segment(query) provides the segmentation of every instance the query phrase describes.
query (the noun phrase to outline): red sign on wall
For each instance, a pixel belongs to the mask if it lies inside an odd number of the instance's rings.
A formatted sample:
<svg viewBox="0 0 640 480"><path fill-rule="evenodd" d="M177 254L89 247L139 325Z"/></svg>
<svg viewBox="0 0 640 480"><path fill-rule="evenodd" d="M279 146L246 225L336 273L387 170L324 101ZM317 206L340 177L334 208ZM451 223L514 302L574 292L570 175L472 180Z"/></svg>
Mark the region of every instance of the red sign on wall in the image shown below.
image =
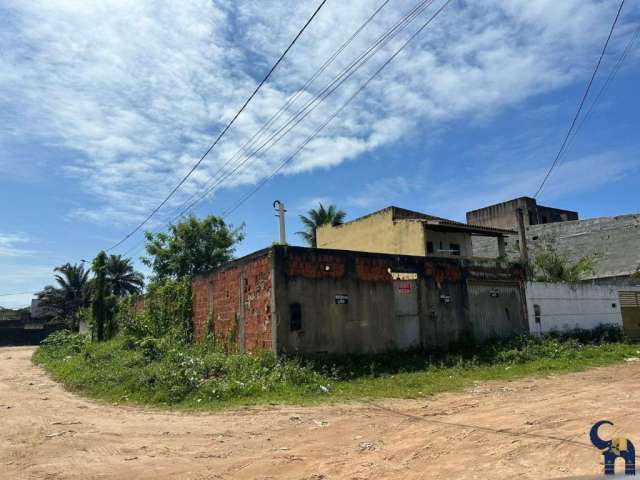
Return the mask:
<svg viewBox="0 0 640 480"><path fill-rule="evenodd" d="M398 286L398 290L400 294L407 295L411 294L412 288L412 284L410 283L400 283Z"/></svg>

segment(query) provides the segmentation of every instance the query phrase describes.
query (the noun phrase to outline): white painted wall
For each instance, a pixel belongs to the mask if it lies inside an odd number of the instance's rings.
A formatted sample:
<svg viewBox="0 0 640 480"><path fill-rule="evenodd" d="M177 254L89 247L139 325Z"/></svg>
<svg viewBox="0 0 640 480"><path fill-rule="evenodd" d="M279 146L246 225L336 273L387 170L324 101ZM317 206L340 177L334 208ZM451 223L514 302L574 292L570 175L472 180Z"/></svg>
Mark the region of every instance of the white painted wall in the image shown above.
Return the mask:
<svg viewBox="0 0 640 480"><path fill-rule="evenodd" d="M601 324L614 324L623 327L618 295L618 287L586 284L574 284L526 282L526 294L529 325L531 334L539 334L554 331L562 332L578 328L585 329L591 329ZM540 305L540 323L537 323L534 309L534 305Z"/></svg>

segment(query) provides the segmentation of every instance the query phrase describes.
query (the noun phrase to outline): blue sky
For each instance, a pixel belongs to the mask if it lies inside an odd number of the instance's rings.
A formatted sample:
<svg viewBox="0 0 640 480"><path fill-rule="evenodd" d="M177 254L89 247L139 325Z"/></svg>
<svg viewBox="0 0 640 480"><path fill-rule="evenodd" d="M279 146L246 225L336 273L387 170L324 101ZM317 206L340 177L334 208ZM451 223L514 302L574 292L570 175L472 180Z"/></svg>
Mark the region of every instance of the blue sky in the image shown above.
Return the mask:
<svg viewBox="0 0 640 480"><path fill-rule="evenodd" d="M150 2L52 0L47 2L3 1L0 5L0 236L0 294L36 291L52 281L53 266L90 258L129 232L166 194L202 154L311 13L318 2L234 1ZM322 202L338 204L351 218L391 204L461 220L467 210L535 192L568 127L619 4L608 0L491 0L477 2L455 1L343 112L277 176L228 218L235 226L245 222L247 237L236 252L241 255L272 244L278 233L271 202L278 198L287 204L289 243L299 243L297 215ZM571 145L538 201L544 204L578 210L582 218L640 212L639 96L640 44L639 40ZM305 82L381 3L364 0L345 2L329 1L278 70L229 133L180 191L147 227L158 230L189 197L203 190L214 174ZM439 0L388 44L332 96L271 149L252 159L195 208L197 214L221 214L263 179L356 90L440 4ZM374 20L299 99L309 99L418 1L391 0ZM640 23L638 3L628 1L593 89L595 95ZM139 257L143 252L139 233L114 252ZM0 296L0 306L26 306L32 295Z"/></svg>

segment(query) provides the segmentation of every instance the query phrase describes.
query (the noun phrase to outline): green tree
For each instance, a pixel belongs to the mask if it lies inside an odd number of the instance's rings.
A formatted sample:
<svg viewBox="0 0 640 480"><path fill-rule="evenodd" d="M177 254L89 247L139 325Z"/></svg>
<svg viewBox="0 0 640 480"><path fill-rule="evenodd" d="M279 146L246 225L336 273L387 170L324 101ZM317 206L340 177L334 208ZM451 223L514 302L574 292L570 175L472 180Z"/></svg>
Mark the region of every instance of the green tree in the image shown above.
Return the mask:
<svg viewBox="0 0 640 480"><path fill-rule="evenodd" d="M55 275L56 286L48 285L42 291L38 293L38 298L41 306L48 314L52 318L59 321L63 320L73 324L73 318L79 309L88 306L90 298L90 292L91 282L89 277L90 271L85 269L82 264L74 264L67 263L54 269Z"/></svg>
<svg viewBox="0 0 640 480"><path fill-rule="evenodd" d="M318 227L328 224L335 226L343 223L346 214L343 210L338 210L335 205L330 205L327 209L319 202L319 208L309 210L306 215L300 215L300 219L304 226L304 231L295 232L296 234L301 236L306 243L313 248L317 248L316 232Z"/></svg>
<svg viewBox="0 0 640 480"><path fill-rule="evenodd" d="M107 317L107 305L108 287L106 278L107 272L107 262L108 258L105 252L101 250L92 262L92 269L94 273L94 278L92 292L92 314L97 336L97 340L101 341L105 339L104 330Z"/></svg>
<svg viewBox="0 0 640 480"><path fill-rule="evenodd" d="M169 231L155 234L146 231L146 249L148 256L142 258L143 263L152 269L155 281L162 281L166 279L178 279L184 276L202 273L217 268L223 263L233 258L234 246L244 238L243 226L235 229L230 225L226 224L222 218L214 216L208 216L200 220L191 214L189 217L169 227Z"/></svg>
<svg viewBox="0 0 640 480"><path fill-rule="evenodd" d="M581 258L574 262L570 260L567 255L559 253L553 245L549 244L541 251L535 255L533 262L534 277L536 281L549 282L554 282L575 283L591 274L595 274L595 258L592 256L586 256Z"/></svg>
<svg viewBox="0 0 640 480"><path fill-rule="evenodd" d="M143 275L135 270L130 259L124 258L120 255L110 255L107 260L106 265L106 283L109 291L117 297L122 297L135 294L140 294L144 285L144 279Z"/></svg>

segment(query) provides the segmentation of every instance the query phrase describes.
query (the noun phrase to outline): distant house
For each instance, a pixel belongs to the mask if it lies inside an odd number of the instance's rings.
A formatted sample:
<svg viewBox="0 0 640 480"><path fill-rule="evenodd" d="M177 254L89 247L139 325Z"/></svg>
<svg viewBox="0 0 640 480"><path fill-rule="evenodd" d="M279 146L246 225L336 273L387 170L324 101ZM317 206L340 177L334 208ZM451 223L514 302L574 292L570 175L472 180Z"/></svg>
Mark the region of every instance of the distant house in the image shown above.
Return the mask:
<svg viewBox="0 0 640 480"><path fill-rule="evenodd" d="M518 227L517 210L522 208L523 214L524 226L545 224L578 220L578 212L551 207L538 205L536 199L529 197L520 197L515 199L467 212L466 219L468 223L490 227L510 229L516 230Z"/></svg>
<svg viewBox="0 0 640 480"><path fill-rule="evenodd" d="M510 201L469 212L466 219L489 227L510 226L517 228L516 208L523 208L526 240L530 256L549 245L553 246L557 251L568 256L571 260L575 261L586 256L593 256L595 260L595 272L587 279L593 283L623 286L635 285L639 283L634 274L640 265L640 214L631 214L578 220L578 213L570 211L538 206L533 199L524 197ZM483 238L475 237L473 241L474 256L495 256L498 252L495 243ZM507 257L516 260L520 255L520 238L515 234L504 238ZM535 219L534 223L529 222L530 217Z"/></svg>
<svg viewBox="0 0 640 480"><path fill-rule="evenodd" d="M479 236L494 244L496 252L493 257L500 256L500 252L504 253L504 237L517 234L514 230L467 224L393 206L386 208L337 226L325 225L317 229L316 235L318 248L323 248L391 254L422 256L455 257L469 258L473 256L472 238Z"/></svg>

